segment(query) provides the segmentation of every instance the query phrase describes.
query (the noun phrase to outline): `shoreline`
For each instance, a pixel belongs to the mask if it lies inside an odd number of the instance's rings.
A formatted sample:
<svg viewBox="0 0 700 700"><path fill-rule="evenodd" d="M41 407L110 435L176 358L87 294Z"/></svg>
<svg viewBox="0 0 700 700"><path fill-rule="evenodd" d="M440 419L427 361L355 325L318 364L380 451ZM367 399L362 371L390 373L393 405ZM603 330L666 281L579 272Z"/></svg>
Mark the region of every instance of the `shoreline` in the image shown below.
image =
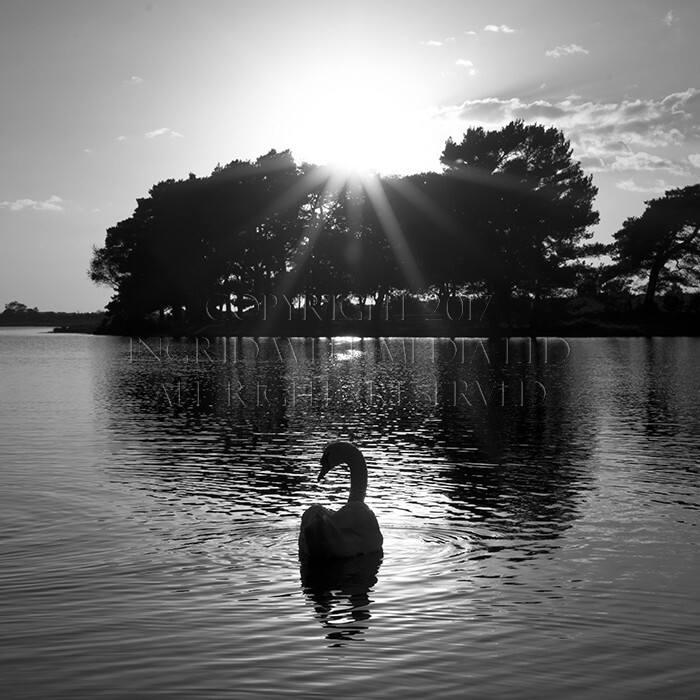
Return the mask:
<svg viewBox="0 0 700 700"><path fill-rule="evenodd" d="M341 321L319 322L300 321L268 322L238 321L233 323L219 322L199 325L189 324L166 326L138 323L112 327L100 327L92 331L96 334L135 337L173 336L178 337L351 337L440 337L444 338L465 337L670 337L700 337L700 317L661 317L644 320L639 318L630 321L581 319L563 322L543 322L536 325L524 324L488 324L476 322L452 322L441 319L373 322L363 321ZM53 332L91 332L86 330L64 327Z"/></svg>
<svg viewBox="0 0 700 700"><path fill-rule="evenodd" d="M638 318L630 320L577 319L569 321L545 322L536 325L524 324L489 324L477 322L453 322L443 319L417 319L376 322L347 320L314 322L297 320L269 322L258 321L215 322L207 324L161 324L144 322L115 324L84 323L55 325L42 323L2 324L0 328L46 328L47 332L59 334L87 334L129 337L275 337L358 337L377 338L386 337L441 338L472 337L477 338L532 337L700 337L700 316L661 316L646 319Z"/></svg>

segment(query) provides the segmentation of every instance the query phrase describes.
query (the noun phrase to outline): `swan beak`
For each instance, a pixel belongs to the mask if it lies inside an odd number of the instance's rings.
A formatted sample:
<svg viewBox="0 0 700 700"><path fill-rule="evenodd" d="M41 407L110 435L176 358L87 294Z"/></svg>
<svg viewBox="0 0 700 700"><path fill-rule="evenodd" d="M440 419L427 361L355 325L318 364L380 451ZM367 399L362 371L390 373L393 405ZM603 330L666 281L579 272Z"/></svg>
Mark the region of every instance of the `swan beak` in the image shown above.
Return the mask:
<svg viewBox="0 0 700 700"><path fill-rule="evenodd" d="M316 480L319 481L331 470L332 466L326 454L324 454L320 460L321 464L321 469Z"/></svg>

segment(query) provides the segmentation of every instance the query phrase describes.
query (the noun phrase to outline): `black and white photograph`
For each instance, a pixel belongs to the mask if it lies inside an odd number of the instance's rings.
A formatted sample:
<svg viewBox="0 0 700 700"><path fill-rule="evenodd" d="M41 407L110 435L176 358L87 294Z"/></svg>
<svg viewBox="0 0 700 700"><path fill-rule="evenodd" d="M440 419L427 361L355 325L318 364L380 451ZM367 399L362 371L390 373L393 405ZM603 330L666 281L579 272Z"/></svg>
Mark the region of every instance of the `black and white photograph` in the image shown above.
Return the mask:
<svg viewBox="0 0 700 700"><path fill-rule="evenodd" d="M700 2L684 0L3 0L0 11L0 694L5 699L331 699L620 700L696 698L700 677Z"/></svg>

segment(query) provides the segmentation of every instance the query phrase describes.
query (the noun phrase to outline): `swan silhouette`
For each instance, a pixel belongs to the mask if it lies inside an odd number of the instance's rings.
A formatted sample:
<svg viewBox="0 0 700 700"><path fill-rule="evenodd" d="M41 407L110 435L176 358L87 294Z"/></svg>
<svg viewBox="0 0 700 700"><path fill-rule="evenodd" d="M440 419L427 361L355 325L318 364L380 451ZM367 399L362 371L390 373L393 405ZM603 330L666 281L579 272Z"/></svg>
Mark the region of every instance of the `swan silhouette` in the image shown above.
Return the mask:
<svg viewBox="0 0 700 700"><path fill-rule="evenodd" d="M329 510L318 504L311 505L302 516L299 538L300 554L311 557L339 558L352 557L362 554L381 551L383 539L376 517L372 511L364 502L367 486L367 468L365 460L360 450L350 442L338 441L327 445L321 458L321 469L318 476L318 481L334 467L340 464L347 464L350 471L350 492L347 503L337 511Z"/></svg>

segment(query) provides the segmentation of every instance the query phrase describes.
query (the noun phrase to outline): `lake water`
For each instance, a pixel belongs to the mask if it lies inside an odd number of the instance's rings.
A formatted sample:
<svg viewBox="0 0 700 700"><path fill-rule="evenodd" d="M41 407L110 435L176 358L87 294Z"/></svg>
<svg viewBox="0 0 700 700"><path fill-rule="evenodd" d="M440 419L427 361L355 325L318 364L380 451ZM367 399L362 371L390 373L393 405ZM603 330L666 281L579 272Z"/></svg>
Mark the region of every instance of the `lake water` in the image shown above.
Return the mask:
<svg viewBox="0 0 700 700"><path fill-rule="evenodd" d="M49 334L37 329L0 330L0 655L2 697L333 698L591 698L694 697L700 680L700 366L699 338L538 340L334 339L160 340ZM385 541L383 554L309 567L299 562L297 540L300 515L311 502L341 505L347 492L348 474L340 468L316 483L322 447L336 437L355 440L371 467L367 500L379 519Z"/></svg>

